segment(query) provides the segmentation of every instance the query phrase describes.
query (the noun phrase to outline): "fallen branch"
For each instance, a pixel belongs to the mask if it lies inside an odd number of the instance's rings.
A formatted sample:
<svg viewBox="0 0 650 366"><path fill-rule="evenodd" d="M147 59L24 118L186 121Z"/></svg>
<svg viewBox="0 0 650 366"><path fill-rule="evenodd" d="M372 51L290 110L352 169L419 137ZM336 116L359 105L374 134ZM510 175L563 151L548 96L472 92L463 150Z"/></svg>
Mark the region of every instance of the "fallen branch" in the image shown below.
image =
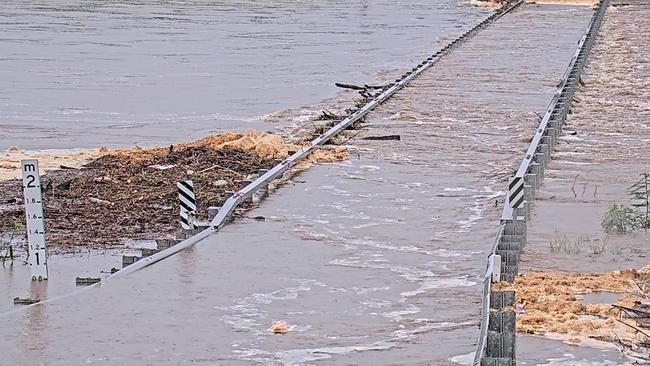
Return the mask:
<svg viewBox="0 0 650 366"><path fill-rule="evenodd" d="M373 95L365 90L362 90L359 92L361 96L367 99L369 99L373 98Z"/></svg>
<svg viewBox="0 0 650 366"><path fill-rule="evenodd" d="M317 120L338 120L341 118L340 117L333 113L325 109L320 113L322 114L317 117Z"/></svg>
<svg viewBox="0 0 650 366"><path fill-rule="evenodd" d="M614 319L617 321L633 329L649 338L650 338L650 335L649 335L645 332L639 328L633 325L627 323L619 319Z"/></svg>
<svg viewBox="0 0 650 366"><path fill-rule="evenodd" d="M158 164L154 165L150 165L149 168L151 168L159 170L165 170L170 169L176 167L176 164L166 164L164 165Z"/></svg>
<svg viewBox="0 0 650 366"><path fill-rule="evenodd" d="M380 141L391 140L401 140L401 136L399 135L386 135L382 136L368 136L361 139L366 140L376 140Z"/></svg>
<svg viewBox="0 0 650 366"><path fill-rule="evenodd" d="M113 205L113 203L109 201L96 198L92 197L89 197L89 201L93 202L94 203L105 205Z"/></svg>
<svg viewBox="0 0 650 366"><path fill-rule="evenodd" d="M335 83L335 86L342 88L356 90L380 89L382 89L386 86L372 85L368 85L360 86L352 84L340 83Z"/></svg>
<svg viewBox="0 0 650 366"><path fill-rule="evenodd" d="M238 172L223 166L219 165L214 165L210 167L197 172L195 173L198 174L204 173L206 172L219 168L237 175L241 176L245 175Z"/></svg>
<svg viewBox="0 0 650 366"><path fill-rule="evenodd" d="M578 178L579 177L577 174L574 180L573 184L571 188L572 193L574 194L574 198L577 198L577 194L575 190L575 186Z"/></svg>

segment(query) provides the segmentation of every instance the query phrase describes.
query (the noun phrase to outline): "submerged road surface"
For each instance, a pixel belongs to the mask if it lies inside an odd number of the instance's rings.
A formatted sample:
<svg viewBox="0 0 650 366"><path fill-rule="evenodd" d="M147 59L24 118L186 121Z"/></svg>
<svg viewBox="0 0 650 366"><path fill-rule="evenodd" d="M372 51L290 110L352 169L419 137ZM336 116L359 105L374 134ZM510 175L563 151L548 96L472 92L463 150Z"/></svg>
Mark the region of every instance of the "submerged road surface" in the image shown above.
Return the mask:
<svg viewBox="0 0 650 366"><path fill-rule="evenodd" d="M59 365L82 364L151 364L246 365L257 362L265 364L446 364L467 361L473 353L478 332L480 300L479 278L497 229L498 212L494 202L501 199L505 181L518 162L539 119L534 113L544 111L592 13L589 7L526 5L492 25L444 59L369 117L368 129L361 135L400 134L401 141L353 141L360 151L343 163L316 166L279 191L250 214L266 216L266 221L240 220L190 249L135 274L80 294L1 317L0 342L2 361L8 365L37 364ZM274 320L286 321L291 327L287 334L275 335L269 330Z"/></svg>

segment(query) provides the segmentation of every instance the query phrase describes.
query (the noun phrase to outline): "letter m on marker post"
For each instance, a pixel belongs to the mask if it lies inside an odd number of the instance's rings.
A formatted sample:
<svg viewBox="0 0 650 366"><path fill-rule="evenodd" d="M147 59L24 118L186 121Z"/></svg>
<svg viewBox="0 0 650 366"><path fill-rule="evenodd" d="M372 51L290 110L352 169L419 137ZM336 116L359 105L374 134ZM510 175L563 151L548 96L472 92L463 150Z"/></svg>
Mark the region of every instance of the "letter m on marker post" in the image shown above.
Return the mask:
<svg viewBox="0 0 650 366"><path fill-rule="evenodd" d="M524 203L524 177L514 177L509 180L508 191L509 206L514 209L522 208Z"/></svg>

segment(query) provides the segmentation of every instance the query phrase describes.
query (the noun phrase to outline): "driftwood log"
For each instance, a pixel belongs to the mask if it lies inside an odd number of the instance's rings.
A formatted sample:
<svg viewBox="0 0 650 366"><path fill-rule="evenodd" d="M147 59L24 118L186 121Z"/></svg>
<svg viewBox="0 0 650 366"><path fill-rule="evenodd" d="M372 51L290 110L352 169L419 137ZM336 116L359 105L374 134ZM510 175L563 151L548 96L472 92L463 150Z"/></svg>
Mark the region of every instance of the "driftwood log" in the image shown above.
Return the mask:
<svg viewBox="0 0 650 366"><path fill-rule="evenodd" d="M366 140L385 141L390 140L401 140L401 139L400 135L385 135L383 136L368 136L361 139Z"/></svg>
<svg viewBox="0 0 650 366"><path fill-rule="evenodd" d="M365 85L361 86L352 84L340 83L335 83L335 86L342 88L356 90L381 89L385 87L382 85Z"/></svg>

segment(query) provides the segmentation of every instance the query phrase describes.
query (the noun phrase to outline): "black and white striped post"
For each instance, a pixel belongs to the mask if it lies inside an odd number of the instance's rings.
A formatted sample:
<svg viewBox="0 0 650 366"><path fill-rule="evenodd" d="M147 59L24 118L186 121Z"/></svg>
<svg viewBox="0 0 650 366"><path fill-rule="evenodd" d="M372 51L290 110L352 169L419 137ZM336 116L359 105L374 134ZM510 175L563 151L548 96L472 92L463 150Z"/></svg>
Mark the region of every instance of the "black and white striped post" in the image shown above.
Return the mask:
<svg viewBox="0 0 650 366"><path fill-rule="evenodd" d="M524 189L525 181L523 177L517 177L515 176L509 180L508 191L508 198L510 207L513 208L513 220L516 221L518 220L519 210L524 207L525 199L525 193Z"/></svg>
<svg viewBox="0 0 650 366"><path fill-rule="evenodd" d="M195 230L194 219L197 209L193 183L191 180L186 180L177 182L180 208L180 219L182 230Z"/></svg>

